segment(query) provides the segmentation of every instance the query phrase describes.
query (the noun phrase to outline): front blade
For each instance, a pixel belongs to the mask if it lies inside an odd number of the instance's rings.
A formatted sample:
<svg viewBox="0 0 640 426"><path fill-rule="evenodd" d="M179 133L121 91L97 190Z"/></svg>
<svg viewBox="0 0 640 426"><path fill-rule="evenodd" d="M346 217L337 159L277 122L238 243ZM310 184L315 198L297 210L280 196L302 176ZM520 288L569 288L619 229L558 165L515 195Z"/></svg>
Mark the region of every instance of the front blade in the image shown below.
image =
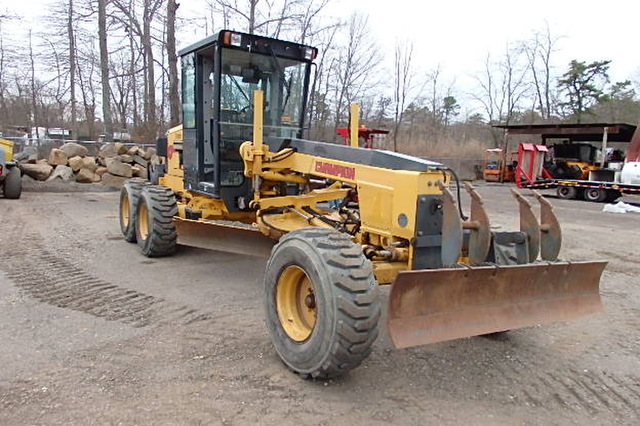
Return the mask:
<svg viewBox="0 0 640 426"><path fill-rule="evenodd" d="M557 321L564 321L600 312L602 308L599 292L600 279L607 261L570 263L566 262L487 267L410 271L400 272L392 286L389 298L388 326L390 336L396 348L403 348L524 327Z"/></svg>

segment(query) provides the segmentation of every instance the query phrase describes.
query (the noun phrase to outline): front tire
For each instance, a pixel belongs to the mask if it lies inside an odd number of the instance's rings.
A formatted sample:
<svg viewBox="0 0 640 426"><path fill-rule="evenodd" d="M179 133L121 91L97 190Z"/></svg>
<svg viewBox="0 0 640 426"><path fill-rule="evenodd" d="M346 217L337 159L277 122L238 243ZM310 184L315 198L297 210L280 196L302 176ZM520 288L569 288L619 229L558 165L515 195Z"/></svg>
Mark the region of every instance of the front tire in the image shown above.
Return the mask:
<svg viewBox="0 0 640 426"><path fill-rule="evenodd" d="M119 214L119 220L121 231L125 240L132 243L136 243L136 236L137 210L140 193L143 187L149 184L144 179L135 178L126 181L120 193Z"/></svg>
<svg viewBox="0 0 640 426"><path fill-rule="evenodd" d="M3 186L4 197L8 199L19 199L21 195L22 190L21 173L19 167L12 167L8 169L7 174L4 179Z"/></svg>
<svg viewBox="0 0 640 426"><path fill-rule="evenodd" d="M177 241L177 234L173 218L178 212L176 199L172 190L162 186L149 185L142 188L137 208L136 237L138 245L143 255L147 257L158 257L171 255L175 252Z"/></svg>
<svg viewBox="0 0 640 426"><path fill-rule="evenodd" d="M352 242L348 236L335 230L322 228L306 228L286 234L274 248L268 263L264 281L267 326L276 351L287 366L304 378L326 379L339 376L360 365L370 354L372 345L377 337L380 312L377 284L374 277L371 262L364 257L360 246Z"/></svg>

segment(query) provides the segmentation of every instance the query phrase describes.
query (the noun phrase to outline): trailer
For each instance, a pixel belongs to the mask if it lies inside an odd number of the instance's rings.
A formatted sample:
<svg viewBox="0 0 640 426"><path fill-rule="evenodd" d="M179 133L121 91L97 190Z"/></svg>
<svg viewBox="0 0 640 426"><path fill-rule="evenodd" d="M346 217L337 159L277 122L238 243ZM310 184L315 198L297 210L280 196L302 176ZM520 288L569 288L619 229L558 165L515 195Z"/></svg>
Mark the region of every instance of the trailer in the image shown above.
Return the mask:
<svg viewBox="0 0 640 426"><path fill-rule="evenodd" d="M542 144L522 142L518 145L518 159L515 168L515 179L517 187L533 189L556 189L559 198L568 199L582 199L594 202L612 202L624 194L640 195L640 133L638 126L620 123L592 123L586 124L499 125L494 127L505 129L505 150L509 135L539 135ZM600 143L600 149L592 148L587 152L588 143ZM613 149L611 144L615 144L620 148L625 147L626 155L624 160L620 149ZM548 144L552 139L561 142L552 145ZM606 155L609 150L619 155ZM559 169L565 171L560 174Z"/></svg>
<svg viewBox="0 0 640 426"><path fill-rule="evenodd" d="M570 179L554 179L551 174L544 166L545 155L548 151L547 146L534 144L520 143L518 150L518 164L516 168L516 184L518 188L539 189L555 189L559 198L566 199L581 199L594 202L613 202L624 194L635 195L640 195L640 161L628 161L624 166L622 171L617 173L609 170L600 170L589 172L590 180ZM640 142L640 132L636 131L637 138Z"/></svg>

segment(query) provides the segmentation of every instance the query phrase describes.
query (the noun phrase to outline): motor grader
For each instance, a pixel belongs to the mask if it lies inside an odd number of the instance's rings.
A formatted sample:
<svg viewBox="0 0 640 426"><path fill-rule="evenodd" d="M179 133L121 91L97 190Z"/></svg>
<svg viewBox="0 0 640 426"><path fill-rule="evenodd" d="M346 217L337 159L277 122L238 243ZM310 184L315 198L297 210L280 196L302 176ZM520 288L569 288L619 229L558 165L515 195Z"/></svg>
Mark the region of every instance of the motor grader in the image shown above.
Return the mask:
<svg viewBox="0 0 640 426"><path fill-rule="evenodd" d="M183 122L157 144L162 161L154 166L154 184L132 179L121 189L119 223L126 241L136 242L145 257L172 255L177 243L268 258L263 284L267 326L275 349L286 365L302 377L323 379L339 376L358 366L368 356L378 335L382 301L379 286L390 286L387 307L387 329L393 343L399 348L497 332L595 313L600 310L599 281L606 262L568 262L558 260L561 241L560 227L549 203L539 196L541 211L539 222L528 200L516 192L520 215L519 232L492 232L480 195L468 184L466 188L471 197L470 218L463 214L458 197L450 189L456 173L438 163L391 152L302 139L310 76L317 50L310 46L224 30L181 51Z"/></svg>
<svg viewBox="0 0 640 426"><path fill-rule="evenodd" d="M22 191L21 173L17 163L13 159L14 142L1 138L0 139L0 186L5 198L10 199L19 199Z"/></svg>

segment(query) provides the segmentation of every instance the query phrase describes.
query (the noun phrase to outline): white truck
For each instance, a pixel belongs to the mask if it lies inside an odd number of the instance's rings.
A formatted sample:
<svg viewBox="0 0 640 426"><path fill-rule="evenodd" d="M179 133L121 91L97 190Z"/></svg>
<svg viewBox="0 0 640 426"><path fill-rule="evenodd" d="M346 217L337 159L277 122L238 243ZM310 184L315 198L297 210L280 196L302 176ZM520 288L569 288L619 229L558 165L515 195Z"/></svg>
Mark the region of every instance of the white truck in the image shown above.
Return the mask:
<svg viewBox="0 0 640 426"><path fill-rule="evenodd" d="M620 183L627 184L636 185L640 185L640 161L628 161L624 165L620 175Z"/></svg>

